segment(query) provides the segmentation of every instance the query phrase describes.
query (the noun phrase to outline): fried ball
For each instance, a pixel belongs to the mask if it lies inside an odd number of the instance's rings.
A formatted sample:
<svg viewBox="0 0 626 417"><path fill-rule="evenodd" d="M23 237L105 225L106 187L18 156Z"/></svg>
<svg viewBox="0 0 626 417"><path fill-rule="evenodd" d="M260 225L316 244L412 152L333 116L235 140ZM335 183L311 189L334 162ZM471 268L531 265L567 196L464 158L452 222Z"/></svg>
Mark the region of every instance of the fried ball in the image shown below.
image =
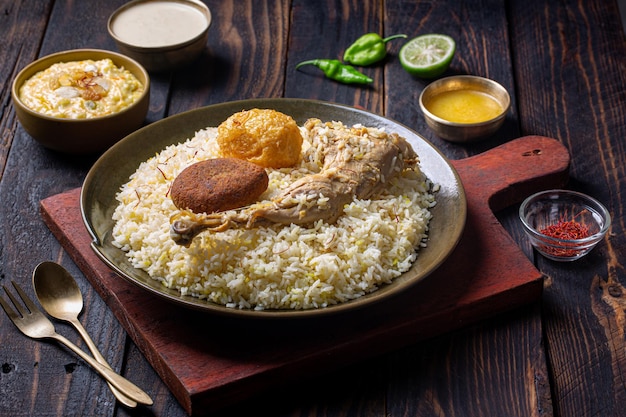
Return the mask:
<svg viewBox="0 0 626 417"><path fill-rule="evenodd" d="M294 166L300 159L303 139L299 128L293 118L280 112L269 109L252 109L234 114L218 126L217 142L220 148L221 156L243 159L267 168L281 168Z"/></svg>
<svg viewBox="0 0 626 417"><path fill-rule="evenodd" d="M239 208L255 202L262 193L268 188L269 178L264 168L252 163L237 158L217 158L198 162L184 169L174 180L170 191L173 202L177 208L190 210L195 213L210 213Z"/></svg>

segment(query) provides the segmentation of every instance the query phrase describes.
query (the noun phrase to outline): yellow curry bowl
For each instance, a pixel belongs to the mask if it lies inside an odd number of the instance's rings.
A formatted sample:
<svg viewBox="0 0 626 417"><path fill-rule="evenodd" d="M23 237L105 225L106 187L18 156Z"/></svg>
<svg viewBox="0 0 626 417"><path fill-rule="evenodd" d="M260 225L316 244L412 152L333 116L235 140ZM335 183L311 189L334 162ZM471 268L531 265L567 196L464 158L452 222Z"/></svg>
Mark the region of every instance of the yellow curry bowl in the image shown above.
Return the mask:
<svg viewBox="0 0 626 417"><path fill-rule="evenodd" d="M72 154L94 154L102 152L143 125L150 103L150 79L146 70L138 63L129 57L110 51L94 49L77 49L55 53L41 58L24 67L14 79L11 92L13 105L18 119L25 131L44 147L60 152Z"/></svg>
<svg viewBox="0 0 626 417"><path fill-rule="evenodd" d="M494 134L502 125L510 106L510 95L504 87L495 81L482 77L467 75L458 75L444 78L434 81L423 90L419 98L419 104L427 124L437 136L452 142L471 142L486 138Z"/></svg>

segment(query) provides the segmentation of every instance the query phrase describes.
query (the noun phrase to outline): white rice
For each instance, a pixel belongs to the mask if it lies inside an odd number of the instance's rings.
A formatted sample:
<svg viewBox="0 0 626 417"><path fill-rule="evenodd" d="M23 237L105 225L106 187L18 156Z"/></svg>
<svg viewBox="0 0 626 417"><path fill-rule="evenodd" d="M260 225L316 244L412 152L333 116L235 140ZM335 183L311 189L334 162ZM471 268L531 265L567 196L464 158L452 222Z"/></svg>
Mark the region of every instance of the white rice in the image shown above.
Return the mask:
<svg viewBox="0 0 626 417"><path fill-rule="evenodd" d="M119 204L113 215L115 225L113 230L114 244L123 249L134 267L142 269L165 286L193 296L235 309L303 309L320 308L354 299L376 290L408 270L417 257L419 247L425 245L431 215L429 210L435 203L431 183L418 166L391 180L384 193L370 200L355 200L345 208L344 213L334 225L319 221L310 227L277 225L270 228L230 230L218 233L207 231L196 237L189 248L177 245L169 236L170 217L178 212L169 195L170 184L184 168L198 161L219 156L216 140L217 128L207 128L196 133L194 137L181 144L169 146L154 157L142 163L116 196ZM268 200L301 176L319 172L319 167L310 161L319 158L306 158L295 169L267 170L270 180L268 189L260 198ZM303 149L309 145L306 129L302 129L305 142Z"/></svg>

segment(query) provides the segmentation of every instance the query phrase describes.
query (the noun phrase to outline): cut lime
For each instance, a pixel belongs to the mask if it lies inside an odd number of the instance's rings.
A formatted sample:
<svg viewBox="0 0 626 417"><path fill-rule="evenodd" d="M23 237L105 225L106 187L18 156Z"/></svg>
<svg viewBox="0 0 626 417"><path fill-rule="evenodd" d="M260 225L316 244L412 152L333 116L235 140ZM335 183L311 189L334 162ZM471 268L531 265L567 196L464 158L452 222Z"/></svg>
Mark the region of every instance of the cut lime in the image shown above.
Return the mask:
<svg viewBox="0 0 626 417"><path fill-rule="evenodd" d="M399 53L399 59L403 67L408 73L421 78L433 78L442 74L447 70L454 55L456 47L455 42L452 38L446 35L438 34L425 34L412 39L405 44L401 49Z"/></svg>

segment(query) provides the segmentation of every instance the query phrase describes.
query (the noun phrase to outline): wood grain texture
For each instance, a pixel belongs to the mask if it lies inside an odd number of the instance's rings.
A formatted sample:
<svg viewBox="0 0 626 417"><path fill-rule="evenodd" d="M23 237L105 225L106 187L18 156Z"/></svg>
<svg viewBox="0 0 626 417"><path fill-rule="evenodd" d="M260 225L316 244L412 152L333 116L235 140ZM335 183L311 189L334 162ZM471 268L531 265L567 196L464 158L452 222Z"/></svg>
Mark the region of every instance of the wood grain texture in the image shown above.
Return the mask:
<svg viewBox="0 0 626 417"><path fill-rule="evenodd" d="M375 66L358 69L375 80L371 86L348 85L328 80L320 70L310 66L302 67L299 71L294 68L300 62L312 59L342 59L345 48L353 42L362 34L370 31L379 32L383 11L381 2L368 2L327 0L322 8L318 3L305 0L295 0L292 5L291 26L288 54L284 70L286 74L285 97L298 97L325 100L363 108L378 114L384 114L384 91L382 87L383 66Z"/></svg>
<svg viewBox="0 0 626 417"><path fill-rule="evenodd" d="M53 2L49 1L40 1L23 8L25 1L0 0L0 7L0 53L0 82L4 84L0 90L0 180L6 166L8 154L18 128L18 123L11 106L11 82L18 72L37 57L38 47L43 37L51 7Z"/></svg>
<svg viewBox="0 0 626 417"><path fill-rule="evenodd" d="M625 415L624 277L624 200L626 42L615 0L526 0L404 1L272 0L268 2L204 0L216 15L205 54L191 69L152 76L151 108L145 123L206 104L252 97L292 97L315 98L357 106L391 117L423 134L452 159L464 159L523 135L542 135L556 138L572 152L570 187L595 196L607 205L615 218L608 238L585 259L571 265L555 264L535 256L519 227L514 206L497 212L497 219L546 276L543 302L458 332L312 378L304 374L298 383L283 388L279 405L273 397L262 396L237 404L221 415L259 414L277 416L483 415L570 416ZM149 409L129 410L116 406L104 383L72 355L53 344L33 342L21 334L0 314L0 414L15 416L185 416L184 411L106 305L39 218L39 200L78 187L94 160L71 158L41 149L18 125L10 103L9 82L19 69L42 54L77 47L116 48L106 33L105 20L125 0L56 2L32 0L0 1L0 84L0 284L14 278L28 289L31 269L41 260L59 260L76 276L89 303L83 317L88 328L98 329L97 341L113 365L154 395L155 405ZM469 146L450 144L432 135L417 107L417 96L428 82L410 77L400 68L397 58L400 43L393 43L385 64L362 69L376 80L372 87L363 88L332 83L313 71L294 71L295 64L303 59L340 57L346 45L367 31L394 34L448 33L457 39L458 50L449 72L490 76L509 88L514 104L502 130L491 139Z"/></svg>
<svg viewBox="0 0 626 417"><path fill-rule="evenodd" d="M405 2L389 3L385 17L385 30L386 34L399 33L406 33L410 38L427 33L445 33L455 38L457 49L449 69L443 76L448 76L460 74L481 76L493 79L503 85L511 95L511 108L501 129L492 137L486 140L467 145L452 144L438 137L427 126L419 106L419 97L424 88L432 80L424 80L410 76L402 68L397 57L398 45L390 49L393 57L385 68L385 90L389 92L386 97L385 113L390 117L401 122L417 131L441 149L449 158L460 159L486 150L520 136L518 122L512 58L509 52L509 42L507 10L502 2L494 0L456 2L449 4L441 2ZM540 134L535 131L527 134Z"/></svg>
<svg viewBox="0 0 626 417"><path fill-rule="evenodd" d="M491 207L503 207L519 201L525 193L563 185L568 177L569 153L559 142L548 138L533 136L513 141L484 153L454 163L465 186L468 210L466 230L452 257L424 282L391 299L359 311L302 321L248 321L201 314L169 304L122 280L99 260L90 246L90 238L79 218L78 189L47 198L42 203L42 214L46 223L104 299L186 411L193 415L201 415L205 409L223 408L241 399L280 387L279 381L295 381L300 374L318 374L337 366L368 358L478 321L490 316L539 299L543 287L542 277L491 214ZM209 335L227 333L233 327L240 329L226 338L214 339ZM211 322L212 330L206 333L195 331L207 320ZM519 396L530 389L522 384ZM531 157L537 162L534 166L526 162ZM251 345L246 342L251 339L256 342Z"/></svg>
<svg viewBox="0 0 626 417"><path fill-rule="evenodd" d="M11 279L17 281L27 290L31 290L30 273L41 260L52 260L60 262L76 277L88 307L82 315L81 320L114 369L123 370L127 335L104 303L67 256L56 239L47 233L39 215L37 200L80 185L94 158L78 159L54 153L41 148L18 124L8 98L10 94L10 83L19 70L40 56L61 50L78 47L109 47L106 31L93 31L94 27L100 26L106 7L116 7L112 2L102 2L103 9L94 10L91 2L60 2L26 1L4 2L0 5L0 31L2 35L0 69L4 85L0 92L2 99L0 127L2 138L2 155L11 155L5 162L0 162L3 174L0 184L0 226L3 230L0 245L0 279L5 286ZM2 313L0 319L0 362L2 366L0 406L0 415L22 416L45 415L69 416L114 415L116 411L115 401L108 389L88 366L71 353L54 343L37 342L22 336ZM85 346L74 331L66 325L57 324L58 331L80 346ZM81 14L70 12L67 7L76 7Z"/></svg>
<svg viewBox="0 0 626 417"><path fill-rule="evenodd" d="M465 398L474 398L460 411L463 416L552 416L553 409L549 395L549 377L542 364L545 359L542 344L523 347L515 345L520 333L532 339L542 330L539 318L539 303L497 317L487 325L480 325L432 340L425 344L398 351L390 355L389 397L388 402L390 415L406 415L406 410L412 410L413 415L438 416L458 415L458 411ZM507 398L510 392L524 392L531 386L535 395L522 395L515 401L493 401L494 398ZM524 361L510 361L511 353L523 349ZM489 361L484 361L483 352L489 350ZM518 379L512 380L506 376L512 374L521 375Z"/></svg>
<svg viewBox="0 0 626 417"><path fill-rule="evenodd" d="M624 312L626 273L624 269L624 218L626 183L626 151L621 140L626 134L626 92L626 53L623 29L617 20L609 17L619 14L616 2L582 1L547 2L537 1L512 1L511 13L517 17L511 24L512 41L519 47L514 50L522 131L550 135L561 141L572 151L571 186L595 197L608 207L613 219L608 238L587 257L572 265L556 264L537 258L538 265L549 277L544 294L544 322L548 338L548 359L553 370L555 406L563 416L626 415L623 405L626 397L626 348ZM605 30L597 31L597 26L603 26Z"/></svg>
<svg viewBox="0 0 626 417"><path fill-rule="evenodd" d="M175 74L172 81L173 91L169 101L169 114L177 114L183 111L215 103L261 97L282 97L284 92L285 62L288 43L290 11L290 3L284 0L261 2L251 0L232 2L215 0L206 2L210 9L214 11L214 19L210 30L207 50L194 65Z"/></svg>

